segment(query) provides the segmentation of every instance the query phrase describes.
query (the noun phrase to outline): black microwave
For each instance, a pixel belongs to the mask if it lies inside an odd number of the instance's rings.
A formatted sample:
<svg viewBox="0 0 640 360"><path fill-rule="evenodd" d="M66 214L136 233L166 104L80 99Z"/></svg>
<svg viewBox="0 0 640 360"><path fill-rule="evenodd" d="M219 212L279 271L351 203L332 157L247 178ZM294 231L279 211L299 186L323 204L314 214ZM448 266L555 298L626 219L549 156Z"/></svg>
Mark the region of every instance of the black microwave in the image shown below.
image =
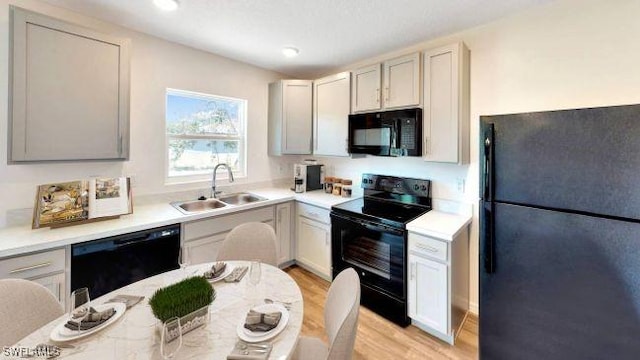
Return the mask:
<svg viewBox="0 0 640 360"><path fill-rule="evenodd" d="M422 156L422 109L417 108L411 109L349 115L349 152L353 154L367 154L381 156Z"/></svg>

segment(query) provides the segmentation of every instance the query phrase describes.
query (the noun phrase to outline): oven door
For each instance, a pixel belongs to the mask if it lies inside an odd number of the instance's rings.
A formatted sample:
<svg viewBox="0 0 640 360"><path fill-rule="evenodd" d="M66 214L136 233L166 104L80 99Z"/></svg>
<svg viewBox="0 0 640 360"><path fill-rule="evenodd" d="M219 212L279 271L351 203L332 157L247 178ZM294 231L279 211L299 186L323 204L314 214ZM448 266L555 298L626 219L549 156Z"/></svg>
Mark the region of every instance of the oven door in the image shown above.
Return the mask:
<svg viewBox="0 0 640 360"><path fill-rule="evenodd" d="M332 213L332 251L333 273L334 277L344 269L352 267L358 272L362 283L394 297L400 299L406 299L406 294L404 283L406 271L406 260L405 249L406 231L373 222Z"/></svg>

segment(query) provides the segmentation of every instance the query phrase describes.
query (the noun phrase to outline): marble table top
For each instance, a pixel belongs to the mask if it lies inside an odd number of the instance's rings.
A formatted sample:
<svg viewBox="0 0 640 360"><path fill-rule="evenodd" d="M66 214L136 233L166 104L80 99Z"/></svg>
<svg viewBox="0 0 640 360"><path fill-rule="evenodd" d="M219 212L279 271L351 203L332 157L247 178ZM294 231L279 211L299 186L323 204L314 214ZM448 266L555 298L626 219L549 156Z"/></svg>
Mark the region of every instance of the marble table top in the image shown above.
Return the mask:
<svg viewBox="0 0 640 360"><path fill-rule="evenodd" d="M213 284L217 295L210 307L210 321L204 326L187 333L183 336L183 344L175 359L225 359L239 339L236 333L236 328L239 322L243 321L249 309L264 302L264 297L292 303L288 325L280 334L267 341L274 345L269 359L286 359L291 356L295 348L301 329L303 317L303 299L299 287L287 273L270 265L262 264L262 277L257 289L248 284L249 273L238 283L227 283L220 281ZM63 348L61 354L57 359L161 359L160 349L159 321L153 316L148 301L156 289L175 283L185 277L200 274L211 267L211 263L205 263L157 275L129 285L95 299L92 303L100 304L119 294L146 296L144 300L126 311L122 317L106 328L88 337L64 343L74 345L73 349ZM48 342L52 329L61 322L66 320L68 315L64 315L44 326L20 341L16 346L34 347L38 344ZM249 266L249 262L231 261L227 263L236 266Z"/></svg>

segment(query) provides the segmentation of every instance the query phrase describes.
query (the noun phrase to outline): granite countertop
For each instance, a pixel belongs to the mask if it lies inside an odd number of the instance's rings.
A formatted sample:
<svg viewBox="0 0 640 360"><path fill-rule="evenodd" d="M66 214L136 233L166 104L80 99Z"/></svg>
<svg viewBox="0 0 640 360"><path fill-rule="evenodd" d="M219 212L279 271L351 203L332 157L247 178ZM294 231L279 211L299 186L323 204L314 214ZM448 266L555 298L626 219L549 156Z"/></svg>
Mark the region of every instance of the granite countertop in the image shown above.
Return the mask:
<svg viewBox="0 0 640 360"><path fill-rule="evenodd" d="M0 229L0 258L57 248L73 244L162 226L215 217L233 213L295 200L327 209L334 205L351 200L351 198L344 198L325 193L321 190L297 194L286 188L265 188L248 191L268 200L235 206L229 206L211 211L185 215L170 205L168 201L159 200L155 202L137 204L134 202L134 214L124 215L117 219L96 222L54 229L49 228L31 229L30 225L13 226Z"/></svg>

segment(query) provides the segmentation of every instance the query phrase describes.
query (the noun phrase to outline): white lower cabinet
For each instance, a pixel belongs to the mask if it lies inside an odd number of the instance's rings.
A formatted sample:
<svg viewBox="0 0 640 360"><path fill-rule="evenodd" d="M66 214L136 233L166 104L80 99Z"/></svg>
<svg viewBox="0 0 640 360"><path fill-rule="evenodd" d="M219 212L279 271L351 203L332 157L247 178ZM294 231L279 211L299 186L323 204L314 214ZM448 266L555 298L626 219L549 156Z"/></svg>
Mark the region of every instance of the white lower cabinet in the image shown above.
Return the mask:
<svg viewBox="0 0 640 360"><path fill-rule="evenodd" d="M52 275L44 276L39 278L31 279L33 281L42 285L50 291L51 291L61 304L66 311L65 302L66 295L65 276L64 272Z"/></svg>
<svg viewBox="0 0 640 360"><path fill-rule="evenodd" d="M276 214L275 217L275 229L278 241L278 265L282 267L286 267L293 261L292 242L291 243L293 229L292 218L293 211L292 207L293 203L291 202L276 205L275 210Z"/></svg>
<svg viewBox="0 0 640 360"><path fill-rule="evenodd" d="M408 235L408 257L409 269L408 300L409 316L412 320L412 324L433 335L453 345L455 339L465 320L469 306L469 264L468 241L468 230L466 228L451 241L435 238L412 232Z"/></svg>
<svg viewBox="0 0 640 360"><path fill-rule="evenodd" d="M190 264L196 264L214 261L217 259L218 253L226 236L231 231L224 232L190 241L186 241L183 245L185 252L189 258Z"/></svg>
<svg viewBox="0 0 640 360"><path fill-rule="evenodd" d="M0 260L0 279L9 278L16 278L34 281L44 286L51 291L64 308L66 295L65 258L65 248L58 249L12 257Z"/></svg>
<svg viewBox="0 0 640 360"><path fill-rule="evenodd" d="M274 227L274 205L245 211L184 223L182 225L182 245L188 255L190 264L195 264L215 261L220 248L227 234L235 227L243 223L250 222L262 222Z"/></svg>
<svg viewBox="0 0 640 360"><path fill-rule="evenodd" d="M448 292L448 270L446 265L419 256L409 255L410 273L410 277L408 290L410 299L409 304L409 314L412 319L419 321L443 333L447 333L448 318L447 314Z"/></svg>
<svg viewBox="0 0 640 360"><path fill-rule="evenodd" d="M303 267L328 280L331 280L331 227L330 223L329 210L302 203L297 203L297 219L296 224L297 240L296 263Z"/></svg>

